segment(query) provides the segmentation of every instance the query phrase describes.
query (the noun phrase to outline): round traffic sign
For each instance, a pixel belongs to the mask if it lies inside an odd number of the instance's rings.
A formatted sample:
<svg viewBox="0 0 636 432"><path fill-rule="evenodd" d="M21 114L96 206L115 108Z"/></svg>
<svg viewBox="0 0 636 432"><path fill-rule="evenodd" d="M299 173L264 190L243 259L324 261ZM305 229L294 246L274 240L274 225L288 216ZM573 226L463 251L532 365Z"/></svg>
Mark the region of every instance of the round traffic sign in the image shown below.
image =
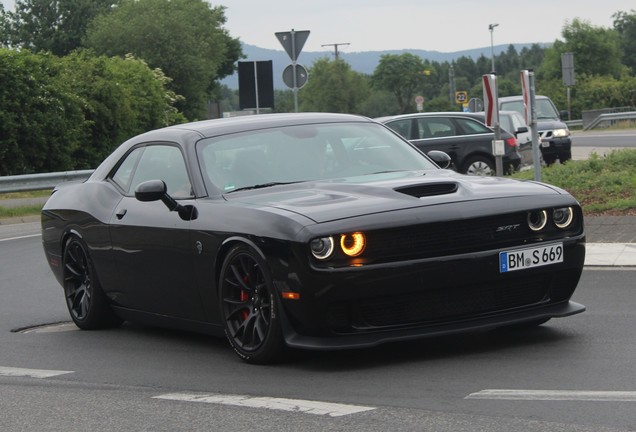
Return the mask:
<svg viewBox="0 0 636 432"><path fill-rule="evenodd" d="M299 64L292 64L287 66L284 70L282 75L283 81L288 87L293 88L302 88L306 83L308 79L308 72L305 67ZM294 84L294 74L295 76L295 82Z"/></svg>

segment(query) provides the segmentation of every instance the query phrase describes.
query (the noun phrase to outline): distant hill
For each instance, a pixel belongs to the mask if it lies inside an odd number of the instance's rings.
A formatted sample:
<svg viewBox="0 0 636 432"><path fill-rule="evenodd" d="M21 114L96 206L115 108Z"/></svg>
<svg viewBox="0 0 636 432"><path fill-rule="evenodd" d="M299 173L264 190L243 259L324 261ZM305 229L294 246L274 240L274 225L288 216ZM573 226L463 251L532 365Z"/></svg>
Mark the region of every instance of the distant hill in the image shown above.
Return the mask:
<svg viewBox="0 0 636 432"><path fill-rule="evenodd" d="M437 51L417 50L400 50L356 52L345 52L339 51L339 56L349 64L354 71L366 74L372 74L379 62L380 56L384 54L401 54L407 52L421 57L426 60L442 63L449 62L461 57L468 57L476 60L482 55L490 59L491 53L491 47L482 48L446 53ZM273 64L274 85L275 89L287 89L282 80L282 72L287 65L291 64L291 60L283 49L278 50L266 49L251 45L243 44L243 51L246 57L240 61L254 61L271 60ZM334 52L325 50L320 52L302 51L297 62L307 68L311 67L315 60L324 57L333 58ZM222 79L222 83L233 89L238 89L238 74ZM508 49L509 45L498 45L493 48L497 56ZM524 48L530 48L533 44L513 44L518 53Z"/></svg>

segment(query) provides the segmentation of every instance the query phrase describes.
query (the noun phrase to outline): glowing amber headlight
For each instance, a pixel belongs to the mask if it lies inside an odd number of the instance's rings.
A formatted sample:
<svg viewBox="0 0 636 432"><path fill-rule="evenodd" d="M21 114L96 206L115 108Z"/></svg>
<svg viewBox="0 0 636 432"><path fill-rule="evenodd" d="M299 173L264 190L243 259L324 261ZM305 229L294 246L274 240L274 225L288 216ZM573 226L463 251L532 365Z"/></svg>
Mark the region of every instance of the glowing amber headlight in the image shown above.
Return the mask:
<svg viewBox="0 0 636 432"><path fill-rule="evenodd" d="M357 232L356 233L342 234L340 238L340 246L343 252L348 256L353 257L358 256L364 251L366 244L366 240L364 234Z"/></svg>

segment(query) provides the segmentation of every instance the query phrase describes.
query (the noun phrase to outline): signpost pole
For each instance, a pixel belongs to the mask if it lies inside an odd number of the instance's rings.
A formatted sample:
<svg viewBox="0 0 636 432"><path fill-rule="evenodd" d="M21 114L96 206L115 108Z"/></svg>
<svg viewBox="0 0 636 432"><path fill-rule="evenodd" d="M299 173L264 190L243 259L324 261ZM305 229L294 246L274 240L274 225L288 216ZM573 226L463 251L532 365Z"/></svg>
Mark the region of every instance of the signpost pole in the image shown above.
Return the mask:
<svg viewBox="0 0 636 432"><path fill-rule="evenodd" d="M258 81L257 62L253 62L254 68L254 74L255 90L256 110L256 115L260 114L259 105L259 94Z"/></svg>
<svg viewBox="0 0 636 432"><path fill-rule="evenodd" d="M521 70L521 81L526 123L530 126L531 135L534 173L534 181L541 181L541 157L536 110L536 96L534 72L531 70Z"/></svg>
<svg viewBox="0 0 636 432"><path fill-rule="evenodd" d="M496 75L494 74L487 74L482 76L484 100L484 108L486 116L486 124L494 129L494 139L492 143L492 152L495 157L496 175L503 176L503 156L505 153L504 143L501 139L501 131L499 117L498 97Z"/></svg>

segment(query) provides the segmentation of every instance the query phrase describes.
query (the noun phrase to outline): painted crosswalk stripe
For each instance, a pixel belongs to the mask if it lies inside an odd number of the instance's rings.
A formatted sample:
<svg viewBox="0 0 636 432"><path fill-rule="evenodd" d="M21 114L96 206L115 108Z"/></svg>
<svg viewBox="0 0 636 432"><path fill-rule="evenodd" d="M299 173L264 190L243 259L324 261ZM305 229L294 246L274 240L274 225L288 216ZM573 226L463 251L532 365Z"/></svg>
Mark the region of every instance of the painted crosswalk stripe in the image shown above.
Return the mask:
<svg viewBox="0 0 636 432"><path fill-rule="evenodd" d="M254 397L238 395L206 394L194 393L171 393L153 397L159 399L227 405L287 411L299 412L317 415L327 415L332 417L336 417L348 415L366 411L374 410L376 408L363 406L322 402L316 401L292 399L267 397Z"/></svg>
<svg viewBox="0 0 636 432"><path fill-rule="evenodd" d="M631 402L636 401L636 391L586 391L564 390L516 390L494 389L487 389L474 393L470 394L464 399L486 399L509 400L542 400L557 401L561 400L566 401L600 401Z"/></svg>
<svg viewBox="0 0 636 432"><path fill-rule="evenodd" d="M45 378L72 373L74 371L51 370L31 369L8 367L0 367L0 376L17 377Z"/></svg>

